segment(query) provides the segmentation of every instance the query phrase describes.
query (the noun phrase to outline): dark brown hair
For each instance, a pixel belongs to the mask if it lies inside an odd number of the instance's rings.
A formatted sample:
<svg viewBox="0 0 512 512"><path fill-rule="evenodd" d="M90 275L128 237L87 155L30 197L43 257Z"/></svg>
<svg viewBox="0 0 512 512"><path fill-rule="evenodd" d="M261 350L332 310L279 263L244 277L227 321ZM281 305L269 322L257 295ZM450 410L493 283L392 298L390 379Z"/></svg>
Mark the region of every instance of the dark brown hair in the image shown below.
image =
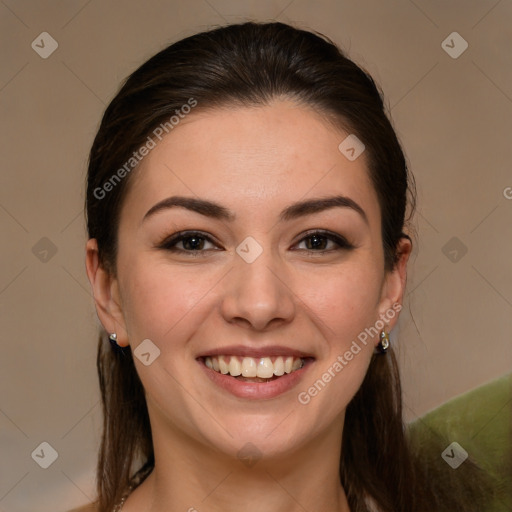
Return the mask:
<svg viewBox="0 0 512 512"><path fill-rule="evenodd" d="M121 205L136 170L126 169L126 163L148 140L157 128L193 99L196 111L227 106L264 106L279 97L286 97L313 108L328 121L356 136L365 144L370 177L378 196L382 217L382 236L386 270L393 269L398 257L397 248L404 229L407 205L414 206L413 186L399 141L387 116L381 93L370 76L353 62L333 43L325 37L280 23L248 23L219 28L188 37L169 46L148 60L128 78L106 110L90 152L86 204L88 237L97 239L101 264L115 275L117 232ZM347 408L343 437L340 476L352 512L366 512L369 499L385 512L460 510L449 494L444 495L442 504L438 503L429 481L410 451L403 426L400 383L396 360L391 348L387 355L374 355L361 387ZM98 506L100 512L109 512L120 499L138 469L139 482L153 469L154 461L150 424L142 385L137 374L130 349L113 350L103 332L99 344L97 360L104 415L104 429L97 469ZM112 183L112 176L124 166L123 178Z"/></svg>

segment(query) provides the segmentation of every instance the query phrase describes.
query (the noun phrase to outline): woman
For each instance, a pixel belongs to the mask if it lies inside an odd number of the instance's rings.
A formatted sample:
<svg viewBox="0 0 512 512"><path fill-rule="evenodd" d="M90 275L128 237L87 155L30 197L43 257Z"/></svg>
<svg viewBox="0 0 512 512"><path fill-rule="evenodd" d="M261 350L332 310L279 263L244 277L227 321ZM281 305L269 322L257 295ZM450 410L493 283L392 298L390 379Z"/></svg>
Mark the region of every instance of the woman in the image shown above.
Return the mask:
<svg viewBox="0 0 512 512"><path fill-rule="evenodd" d="M133 512L183 510L306 511L384 511L457 510L451 493L435 496L434 487L411 454L403 429L398 371L389 338L401 310L411 243L406 231L407 195L412 186L405 159L374 81L326 38L279 23L244 23L195 35L165 48L133 73L107 108L90 154L87 196L88 241L86 263L99 317L106 331L99 339L98 366L104 410L104 428L97 473L99 498L93 510Z"/></svg>

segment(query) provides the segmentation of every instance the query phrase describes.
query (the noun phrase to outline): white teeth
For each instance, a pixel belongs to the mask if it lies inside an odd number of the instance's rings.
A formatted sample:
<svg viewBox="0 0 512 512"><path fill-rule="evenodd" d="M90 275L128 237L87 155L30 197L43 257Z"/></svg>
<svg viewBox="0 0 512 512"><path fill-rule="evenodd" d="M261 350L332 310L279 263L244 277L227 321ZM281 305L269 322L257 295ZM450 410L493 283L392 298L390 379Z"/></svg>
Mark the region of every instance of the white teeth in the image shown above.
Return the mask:
<svg viewBox="0 0 512 512"><path fill-rule="evenodd" d="M277 357L274 363L274 375L279 376L281 376L285 373L284 368L284 363L283 359L281 356Z"/></svg>
<svg viewBox="0 0 512 512"><path fill-rule="evenodd" d="M248 357L244 357L246 358L243 358L241 366L242 376L247 377L256 377L257 375L257 365L255 359Z"/></svg>
<svg viewBox="0 0 512 512"><path fill-rule="evenodd" d="M303 364L301 359L293 359L291 371L294 371L299 369L302 367L302 363Z"/></svg>
<svg viewBox="0 0 512 512"><path fill-rule="evenodd" d="M300 358L291 356L286 357L280 356L276 357L273 363L271 357L254 358L250 357L242 357L221 355L213 357L205 357L204 362L207 367L224 375L228 374L234 377L242 375L244 377L252 378L256 377L269 379L274 376L281 376L292 372L302 368L304 364L304 360Z"/></svg>
<svg viewBox="0 0 512 512"><path fill-rule="evenodd" d="M242 371L241 368L241 364L237 357L233 356L232 356L230 360L229 367L229 372L231 376L237 376L241 375Z"/></svg>
<svg viewBox="0 0 512 512"><path fill-rule="evenodd" d="M270 358L266 357L260 359L257 365L257 377L264 378L271 378L274 373L274 367L272 362Z"/></svg>
<svg viewBox="0 0 512 512"><path fill-rule="evenodd" d="M220 356L219 359L219 363L220 371L222 374L226 374L229 372L229 368L228 363L226 363L223 356Z"/></svg>

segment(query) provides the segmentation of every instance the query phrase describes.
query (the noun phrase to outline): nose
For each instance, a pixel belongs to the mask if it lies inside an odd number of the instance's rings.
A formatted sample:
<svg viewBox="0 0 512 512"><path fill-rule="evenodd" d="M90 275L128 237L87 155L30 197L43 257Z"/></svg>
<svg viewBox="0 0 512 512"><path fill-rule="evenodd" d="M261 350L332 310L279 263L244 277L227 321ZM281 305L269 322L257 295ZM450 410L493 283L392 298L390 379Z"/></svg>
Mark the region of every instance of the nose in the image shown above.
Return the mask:
<svg viewBox="0 0 512 512"><path fill-rule="evenodd" d="M268 330L270 326L288 323L292 320L295 314L296 306L295 296L286 278L286 271L273 256L270 250L265 251L254 261L249 263L237 255L232 271L228 273L221 308L222 315L227 322L236 324L245 325L255 330Z"/></svg>

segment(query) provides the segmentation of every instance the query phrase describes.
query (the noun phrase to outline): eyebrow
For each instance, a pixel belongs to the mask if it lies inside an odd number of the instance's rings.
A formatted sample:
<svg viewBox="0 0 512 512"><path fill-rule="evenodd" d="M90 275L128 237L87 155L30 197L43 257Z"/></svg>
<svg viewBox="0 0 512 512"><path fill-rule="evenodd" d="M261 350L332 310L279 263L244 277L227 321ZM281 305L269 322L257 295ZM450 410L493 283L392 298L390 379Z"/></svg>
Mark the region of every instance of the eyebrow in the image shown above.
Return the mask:
<svg viewBox="0 0 512 512"><path fill-rule="evenodd" d="M208 217L232 222L236 219L236 215L231 211L223 206L209 200L183 196L171 196L159 202L149 209L143 218L143 222L156 213L165 210L176 207L181 207ZM368 224L368 218L365 212L361 206L351 198L341 195L327 197L307 200L294 203L283 210L279 217L279 221L288 221L336 207L347 208L357 212L362 217L366 224Z"/></svg>

